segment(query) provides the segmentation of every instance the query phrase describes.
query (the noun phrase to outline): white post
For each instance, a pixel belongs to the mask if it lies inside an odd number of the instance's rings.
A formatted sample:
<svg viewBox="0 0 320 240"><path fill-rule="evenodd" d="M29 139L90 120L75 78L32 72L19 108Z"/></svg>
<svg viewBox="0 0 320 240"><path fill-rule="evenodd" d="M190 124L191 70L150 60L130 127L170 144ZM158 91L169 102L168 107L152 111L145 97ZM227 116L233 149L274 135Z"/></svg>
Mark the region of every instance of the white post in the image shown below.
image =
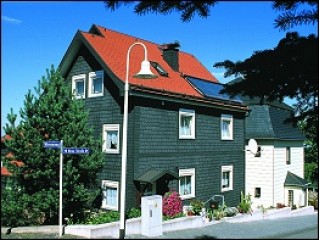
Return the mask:
<svg viewBox="0 0 320 240"><path fill-rule="evenodd" d="M127 53L126 66L126 74L124 92L124 102L123 125L123 133L122 150L121 173L121 179L120 202L120 218L119 237L120 239L124 239L125 233L125 219L126 187L126 180L127 160L127 146L128 112L128 99L129 85L128 81L129 75L129 58L131 49L136 45L141 45L144 49L145 56L145 60L147 60L147 52L146 47L143 43L137 42L130 46Z"/></svg>
<svg viewBox="0 0 320 240"><path fill-rule="evenodd" d="M61 140L60 143L60 173L59 190L59 236L61 237L63 233L62 222L62 204L62 182L63 164L63 140Z"/></svg>

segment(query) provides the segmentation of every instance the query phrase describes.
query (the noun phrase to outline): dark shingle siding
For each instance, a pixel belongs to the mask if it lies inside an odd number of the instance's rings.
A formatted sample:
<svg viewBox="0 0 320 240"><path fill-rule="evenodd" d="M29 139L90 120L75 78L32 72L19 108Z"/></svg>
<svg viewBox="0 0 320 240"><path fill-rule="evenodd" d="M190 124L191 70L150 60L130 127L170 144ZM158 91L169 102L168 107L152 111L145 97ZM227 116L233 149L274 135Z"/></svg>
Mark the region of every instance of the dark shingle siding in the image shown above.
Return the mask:
<svg viewBox="0 0 320 240"><path fill-rule="evenodd" d="M140 147L136 157L135 168L135 179L152 168L174 171L178 173L178 169L195 168L196 172L196 197L206 202L212 195L221 194L226 196L226 203L231 206L236 206L239 202L239 197L240 191L244 191L244 154L241 149L244 143L244 116L240 117L234 115L234 140L230 141L224 141L220 140L220 117L222 112L218 111L208 111L202 108L195 108L191 106L181 106L168 103L163 107L157 107L161 105L151 101L149 106L136 106L136 111L139 111L139 129L139 141ZM179 108L194 109L196 116L196 139L179 139ZM233 165L234 169L234 190L221 193L221 165ZM173 186L178 191L178 181L173 181Z"/></svg>
<svg viewBox="0 0 320 240"><path fill-rule="evenodd" d="M241 149L244 144L244 114L235 114L218 110L167 102L156 100L146 99L130 96L129 102L127 181L127 192L126 207L138 206L137 193L133 180L152 168L169 170L178 174L178 168L196 168L196 198L206 201L214 195L221 194L225 196L226 205L235 206L239 203L240 191L244 191L244 153ZM89 113L89 125L93 127L96 139L101 138L103 124L120 124L120 154L106 154L104 165L98 176L98 184L100 188L101 180L105 179L119 182L119 192L121 180L121 150L122 146L123 96L119 95L119 90L105 72L104 78L105 86L105 93L103 97L91 98L86 98L85 103ZM193 140L179 139L179 108L191 109L195 110L196 118L196 138ZM67 79L71 82L71 76L85 72L87 78L90 71L102 70L96 63L88 62L88 57L84 55L79 57L70 71ZM234 141L224 141L220 139L220 122L221 114L232 114L234 121ZM221 193L221 166L233 164L234 170L234 177L233 182L234 190ZM170 189L178 190L178 181L174 180L169 183Z"/></svg>
<svg viewBox="0 0 320 240"><path fill-rule="evenodd" d="M104 84L105 82L104 96L102 97L88 98L86 90L85 106L89 112L89 120L88 125L93 128L93 133L95 138L100 140L102 136L102 128L103 124L119 124L121 129L122 123L122 119L121 108L115 99L119 100L119 91L105 73L104 75ZM121 154L105 154L105 159L103 167L101 171L98 175L97 183L100 188L101 180L105 179L120 182L121 164ZM85 60L86 55L83 56L79 56L70 70L69 74L66 78L70 85L71 83L72 76L80 74L86 74L86 89L88 89L88 74L89 72L101 70L102 68L95 63L90 62L89 64L86 58ZM109 95L111 91L114 96ZM93 68L89 67L91 66L96 66ZM121 143L120 146L121 149Z"/></svg>

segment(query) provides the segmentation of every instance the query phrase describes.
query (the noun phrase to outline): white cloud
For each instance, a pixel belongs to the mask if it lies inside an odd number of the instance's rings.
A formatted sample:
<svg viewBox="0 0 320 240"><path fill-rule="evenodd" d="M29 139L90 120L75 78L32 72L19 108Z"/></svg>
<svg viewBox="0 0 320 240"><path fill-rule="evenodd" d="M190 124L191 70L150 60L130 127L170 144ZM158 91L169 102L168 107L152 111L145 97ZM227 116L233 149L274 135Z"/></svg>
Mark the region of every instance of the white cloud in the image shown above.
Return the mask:
<svg viewBox="0 0 320 240"><path fill-rule="evenodd" d="M22 21L18 19L6 16L1 16L1 19L2 21L14 24L18 24L22 23Z"/></svg>

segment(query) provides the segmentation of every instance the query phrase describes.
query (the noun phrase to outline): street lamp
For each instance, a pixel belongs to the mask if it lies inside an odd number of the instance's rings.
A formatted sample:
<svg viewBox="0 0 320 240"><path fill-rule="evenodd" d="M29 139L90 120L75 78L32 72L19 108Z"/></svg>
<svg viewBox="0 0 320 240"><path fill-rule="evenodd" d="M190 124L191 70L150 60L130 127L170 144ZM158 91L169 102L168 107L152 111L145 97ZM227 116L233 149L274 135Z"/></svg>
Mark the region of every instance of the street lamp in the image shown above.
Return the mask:
<svg viewBox="0 0 320 240"><path fill-rule="evenodd" d="M129 85L128 81L129 75L129 58L131 49L135 46L140 45L144 47L145 57L141 64L141 69L138 73L134 75L134 77L147 79L156 78L157 76L152 73L150 69L150 63L147 59L147 51L146 46L140 42L136 42L130 46L127 53L126 68L126 75L124 91L124 102L123 125L123 140L122 145L121 178L120 204L120 217L119 238L124 240L125 232L124 228L125 224L125 211L126 189L126 176L127 154L127 140L128 118L128 99Z"/></svg>

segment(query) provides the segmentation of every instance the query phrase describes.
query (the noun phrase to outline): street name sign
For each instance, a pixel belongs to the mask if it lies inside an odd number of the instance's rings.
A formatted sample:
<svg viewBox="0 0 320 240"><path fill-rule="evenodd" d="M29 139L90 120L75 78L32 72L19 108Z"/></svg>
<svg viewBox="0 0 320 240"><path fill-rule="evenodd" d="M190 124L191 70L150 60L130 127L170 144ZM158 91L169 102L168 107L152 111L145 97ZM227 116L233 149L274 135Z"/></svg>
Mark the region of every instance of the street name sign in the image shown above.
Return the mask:
<svg viewBox="0 0 320 240"><path fill-rule="evenodd" d="M88 148L77 148L74 147L70 148L63 148L63 154L88 154L90 153L90 149Z"/></svg>
<svg viewBox="0 0 320 240"><path fill-rule="evenodd" d="M61 145L61 142L59 141L45 141L43 145L44 148L56 149L60 149Z"/></svg>

